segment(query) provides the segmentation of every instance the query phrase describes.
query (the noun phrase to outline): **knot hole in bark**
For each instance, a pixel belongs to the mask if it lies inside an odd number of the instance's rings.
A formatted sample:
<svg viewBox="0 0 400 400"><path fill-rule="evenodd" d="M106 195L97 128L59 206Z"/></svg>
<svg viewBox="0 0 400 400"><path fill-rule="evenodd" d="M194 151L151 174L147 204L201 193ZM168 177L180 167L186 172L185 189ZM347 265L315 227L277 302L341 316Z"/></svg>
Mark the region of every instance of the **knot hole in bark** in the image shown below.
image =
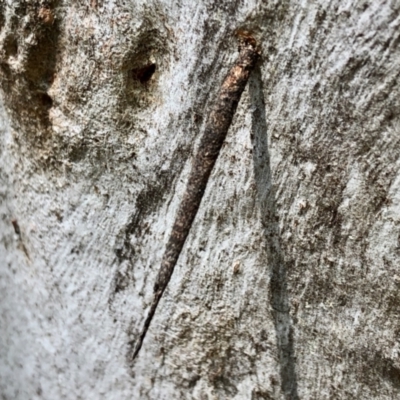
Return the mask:
<svg viewBox="0 0 400 400"><path fill-rule="evenodd" d="M132 48L123 62L123 67L125 83L125 90L121 93L120 104L128 107L141 108L149 106L156 97L158 79L160 75L166 68L169 51L169 46L167 36L155 28L150 28L140 33L136 40L132 41Z"/></svg>
<svg viewBox="0 0 400 400"><path fill-rule="evenodd" d="M2 39L0 39L0 87L5 95L4 100L11 117L12 122L17 132L21 132L21 142L25 142L26 148L34 158L38 155L37 148L43 146L51 136L51 124L49 118L49 111L54 103L48 92L53 82L56 71L57 57L59 48L60 24L57 18L59 0L48 0L45 5L35 2L27 2L20 0L15 0L15 5L9 6L2 3L0 7L0 27L2 31Z"/></svg>
<svg viewBox="0 0 400 400"><path fill-rule="evenodd" d="M132 75L133 79L138 81L142 84L144 84L148 83L154 74L156 70L156 64L154 63L149 63L151 64L145 66L141 68L136 68L132 70Z"/></svg>

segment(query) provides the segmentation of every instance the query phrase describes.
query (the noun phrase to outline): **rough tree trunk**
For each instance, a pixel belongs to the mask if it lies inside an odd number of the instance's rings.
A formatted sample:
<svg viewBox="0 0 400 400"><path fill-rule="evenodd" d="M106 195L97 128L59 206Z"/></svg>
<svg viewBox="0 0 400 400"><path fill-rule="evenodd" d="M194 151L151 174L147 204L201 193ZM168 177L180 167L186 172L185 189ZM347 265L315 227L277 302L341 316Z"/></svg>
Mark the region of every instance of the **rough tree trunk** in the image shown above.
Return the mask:
<svg viewBox="0 0 400 400"><path fill-rule="evenodd" d="M0 166L0 398L6 399L400 399L400 229L400 3L391 0L351 1L213 1L11 0L0 2L1 143ZM152 298L154 282L204 124L222 81L237 56L236 29L250 30L260 44L263 56L246 89L181 256L136 361L130 359Z"/></svg>

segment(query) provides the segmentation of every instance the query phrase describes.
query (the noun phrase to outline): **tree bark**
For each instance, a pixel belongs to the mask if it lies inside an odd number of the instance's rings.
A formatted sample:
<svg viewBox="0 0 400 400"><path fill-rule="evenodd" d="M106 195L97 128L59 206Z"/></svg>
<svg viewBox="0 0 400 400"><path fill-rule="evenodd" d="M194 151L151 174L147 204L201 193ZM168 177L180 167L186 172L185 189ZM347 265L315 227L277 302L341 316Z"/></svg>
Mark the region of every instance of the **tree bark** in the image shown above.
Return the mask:
<svg viewBox="0 0 400 400"><path fill-rule="evenodd" d="M389 399L400 398L400 228L400 62L400 4L391 0L367 1L192 1L16 0L0 3L0 216L0 393L2 399ZM238 57L236 34L253 36L261 48L261 59L250 77L177 264L135 361L131 355L152 301L153 289L174 220L187 184L190 168L222 81Z"/></svg>

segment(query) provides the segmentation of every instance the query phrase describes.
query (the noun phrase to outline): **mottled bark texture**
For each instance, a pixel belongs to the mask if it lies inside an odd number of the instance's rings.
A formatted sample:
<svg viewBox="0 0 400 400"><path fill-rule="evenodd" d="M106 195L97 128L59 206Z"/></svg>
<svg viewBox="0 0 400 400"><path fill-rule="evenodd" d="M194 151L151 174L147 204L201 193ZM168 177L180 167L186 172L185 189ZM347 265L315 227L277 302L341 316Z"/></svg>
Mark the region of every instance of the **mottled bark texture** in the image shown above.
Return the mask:
<svg viewBox="0 0 400 400"><path fill-rule="evenodd" d="M195 0L0 0L0 396L1 400L154 399L236 400L351 399L391 400L400 398L400 2L392 0ZM260 47L261 56L246 85L170 280L154 315L138 357L131 358L154 298L154 287L173 226L189 183L194 159L204 166L197 156L224 78L239 57L235 32L245 37L250 31ZM160 282L167 282L170 268Z"/></svg>
<svg viewBox="0 0 400 400"><path fill-rule="evenodd" d="M191 226L199 208L209 177L217 159L231 123L238 104L251 72L255 66L259 56L255 39L240 32L239 41L239 58L229 72L223 83L213 106L206 124L205 130L196 153L183 197L176 216L156 280L154 287L154 298L152 303L142 331L135 347L132 358L136 357L140 349L159 302L168 284L189 232Z"/></svg>

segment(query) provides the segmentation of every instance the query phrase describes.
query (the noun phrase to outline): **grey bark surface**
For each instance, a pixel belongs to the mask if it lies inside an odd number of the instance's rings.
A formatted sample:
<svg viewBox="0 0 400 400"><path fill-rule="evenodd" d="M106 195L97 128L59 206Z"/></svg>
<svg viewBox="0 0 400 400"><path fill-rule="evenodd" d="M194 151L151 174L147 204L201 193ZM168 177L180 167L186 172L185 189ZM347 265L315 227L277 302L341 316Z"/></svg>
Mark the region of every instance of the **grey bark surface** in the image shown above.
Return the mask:
<svg viewBox="0 0 400 400"><path fill-rule="evenodd" d="M400 4L395 1L219 1L75 1L67 0L29 1L15 0L0 3L0 309L0 394L2 399L391 399L400 398L400 170ZM138 359L132 364L131 355L153 297L153 286L204 125L223 80L237 56L236 29L250 30L260 44L262 57L247 86L175 270L155 314Z"/></svg>

